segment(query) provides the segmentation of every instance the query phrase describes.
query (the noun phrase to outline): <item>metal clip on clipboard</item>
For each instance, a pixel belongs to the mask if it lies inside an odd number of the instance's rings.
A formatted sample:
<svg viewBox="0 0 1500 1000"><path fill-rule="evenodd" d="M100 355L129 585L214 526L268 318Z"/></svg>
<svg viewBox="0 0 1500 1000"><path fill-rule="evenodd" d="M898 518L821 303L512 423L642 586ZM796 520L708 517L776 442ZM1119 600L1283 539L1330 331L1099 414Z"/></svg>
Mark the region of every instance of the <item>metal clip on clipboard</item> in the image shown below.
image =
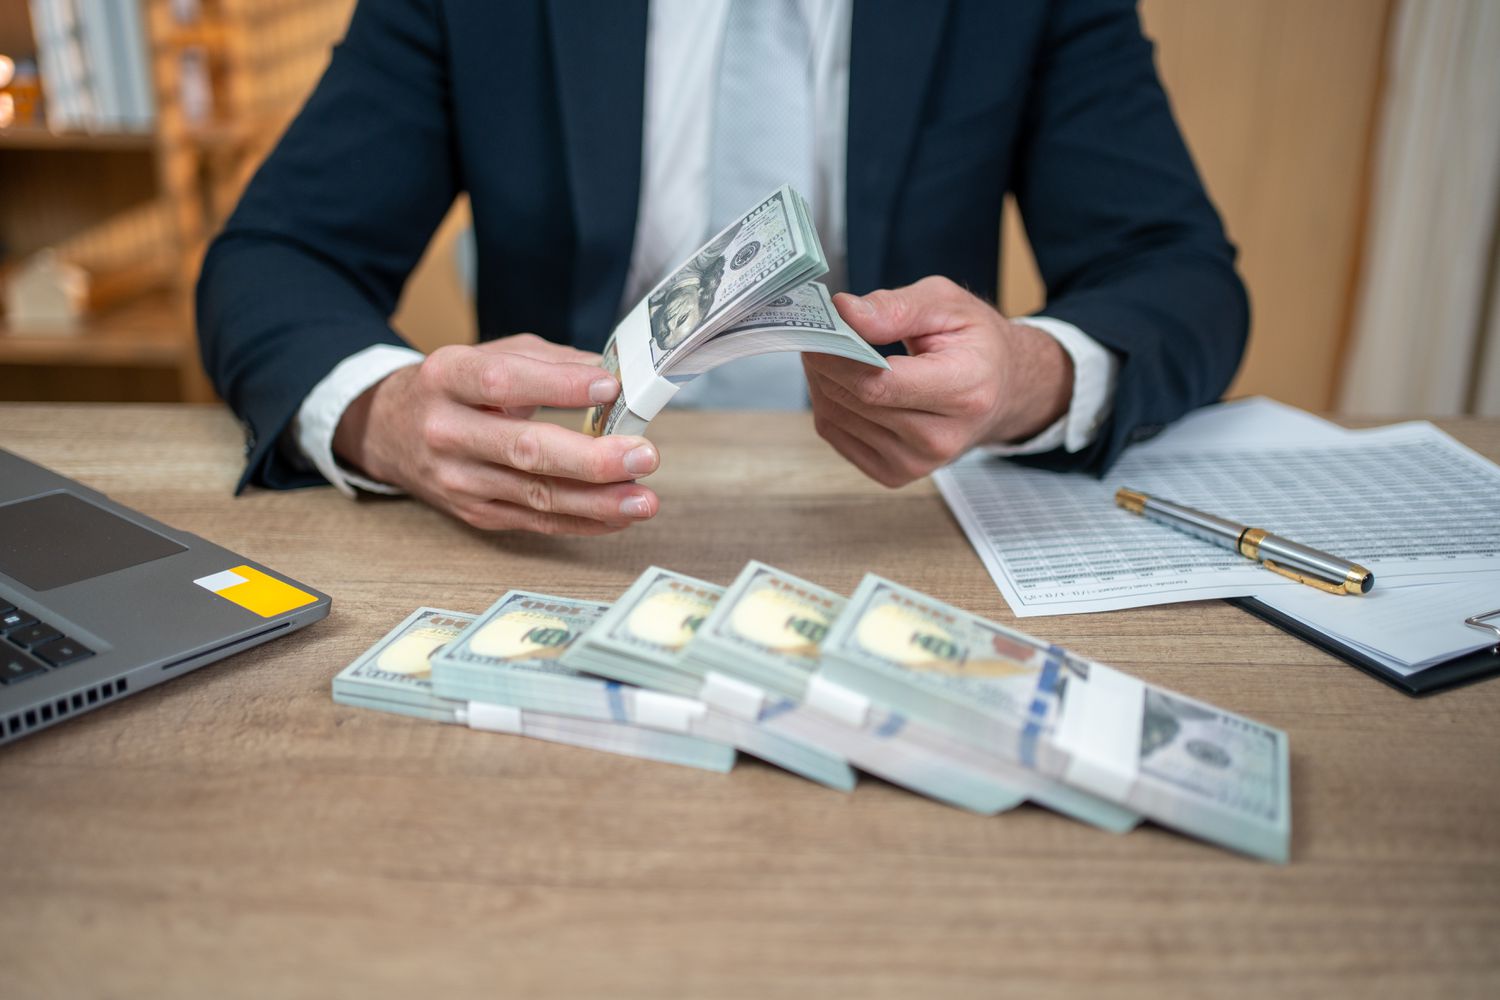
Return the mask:
<svg viewBox="0 0 1500 1000"><path fill-rule="evenodd" d="M1464 624L1477 629L1494 632L1497 642L1491 652L1500 656L1500 622L1500 609L1498 609L1467 617Z"/></svg>

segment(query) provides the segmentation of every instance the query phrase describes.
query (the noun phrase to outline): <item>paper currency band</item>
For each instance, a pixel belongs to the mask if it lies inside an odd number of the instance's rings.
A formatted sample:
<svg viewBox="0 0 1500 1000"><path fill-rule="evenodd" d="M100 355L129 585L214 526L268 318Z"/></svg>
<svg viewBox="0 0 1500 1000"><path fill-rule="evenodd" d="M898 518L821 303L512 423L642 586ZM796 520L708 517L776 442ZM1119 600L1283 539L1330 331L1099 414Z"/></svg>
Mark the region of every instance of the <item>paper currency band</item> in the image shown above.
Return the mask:
<svg viewBox="0 0 1500 1000"><path fill-rule="evenodd" d="M706 706L700 701L675 695L638 689L634 694L634 722L650 728L664 729L684 733L690 732L692 722L705 714Z"/></svg>
<svg viewBox="0 0 1500 1000"><path fill-rule="evenodd" d="M765 698L765 692L758 687L715 671L708 671L699 695L702 700L732 716L751 722L758 721Z"/></svg>
<svg viewBox="0 0 1500 1000"><path fill-rule="evenodd" d="M472 729L519 735L523 734L523 715L521 710L512 706L470 701L467 705L464 722Z"/></svg>
<svg viewBox="0 0 1500 1000"><path fill-rule="evenodd" d="M618 681L606 681L605 686L606 701L609 714L612 721L620 723L625 723L629 721L629 715L622 690L623 686Z"/></svg>
<svg viewBox="0 0 1500 1000"><path fill-rule="evenodd" d="M870 700L857 692L828 680L816 672L809 680L804 703L817 711L857 728L863 728L870 710Z"/></svg>
<svg viewBox="0 0 1500 1000"><path fill-rule="evenodd" d="M1077 676L1070 679L1064 698L1063 710L1054 735L1054 743L1071 757L1064 779L1071 784L1116 802L1123 802L1138 773L1146 685L1140 680L1096 663L1090 663L1086 682Z"/></svg>
<svg viewBox="0 0 1500 1000"><path fill-rule="evenodd" d="M1047 719L1050 704L1055 696L1061 668L1061 659L1066 653L1055 645L1050 647L1038 680L1036 691L1028 708L1018 747L1019 759L1025 767L1036 768L1036 747Z"/></svg>

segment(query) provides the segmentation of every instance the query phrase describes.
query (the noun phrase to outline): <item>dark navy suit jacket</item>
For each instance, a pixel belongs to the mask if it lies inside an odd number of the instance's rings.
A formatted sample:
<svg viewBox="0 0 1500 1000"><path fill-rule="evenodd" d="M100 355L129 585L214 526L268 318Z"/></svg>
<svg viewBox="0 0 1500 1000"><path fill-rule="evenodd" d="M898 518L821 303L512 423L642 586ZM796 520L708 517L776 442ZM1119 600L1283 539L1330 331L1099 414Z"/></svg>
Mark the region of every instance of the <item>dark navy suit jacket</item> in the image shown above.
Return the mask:
<svg viewBox="0 0 1500 1000"><path fill-rule="evenodd" d="M362 0L321 82L208 251L198 287L198 320L204 367L248 431L246 481L282 488L322 481L287 462L275 445L308 391L342 359L376 343L402 343L387 324L405 280L456 195L470 193L478 251L477 312L481 339L528 331L588 349L599 349L616 321L633 241L640 175L648 0ZM1046 314L1074 323L1119 357L1121 365L1112 418L1083 453L1041 455L1037 464L1101 471L1125 446L1222 393L1239 363L1248 327L1248 303L1228 244L1173 121L1132 2L1124 0L855 0L853 11L847 145L847 259L850 290L861 293L942 274L994 300L1002 195L1014 192L1047 289Z"/></svg>

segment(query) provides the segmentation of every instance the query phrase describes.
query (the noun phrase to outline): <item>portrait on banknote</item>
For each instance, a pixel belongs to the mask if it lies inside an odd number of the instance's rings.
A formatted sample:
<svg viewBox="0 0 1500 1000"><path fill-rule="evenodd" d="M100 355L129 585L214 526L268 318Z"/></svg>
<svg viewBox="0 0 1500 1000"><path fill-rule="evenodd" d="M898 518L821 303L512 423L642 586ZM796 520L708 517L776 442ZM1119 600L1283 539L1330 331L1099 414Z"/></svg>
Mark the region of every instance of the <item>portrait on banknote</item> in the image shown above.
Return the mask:
<svg viewBox="0 0 1500 1000"><path fill-rule="evenodd" d="M727 265L725 252L742 226L737 223L707 245L679 269L650 296L648 307L653 365L658 372L674 350L700 329L713 310L716 295Z"/></svg>
<svg viewBox="0 0 1500 1000"><path fill-rule="evenodd" d="M525 658L534 660L558 658L574 636L567 622L557 616L532 610L517 610L503 613L483 625L469 640L469 650L477 655L506 660Z"/></svg>

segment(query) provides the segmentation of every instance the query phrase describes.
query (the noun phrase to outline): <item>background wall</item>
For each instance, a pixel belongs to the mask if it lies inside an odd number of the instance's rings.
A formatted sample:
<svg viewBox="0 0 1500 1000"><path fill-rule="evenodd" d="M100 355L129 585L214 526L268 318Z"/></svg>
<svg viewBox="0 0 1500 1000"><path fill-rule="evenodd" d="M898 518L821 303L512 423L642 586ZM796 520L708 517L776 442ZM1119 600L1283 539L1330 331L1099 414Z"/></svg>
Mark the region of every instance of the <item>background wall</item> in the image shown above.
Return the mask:
<svg viewBox="0 0 1500 1000"><path fill-rule="evenodd" d="M1196 163L1236 245L1253 306L1249 352L1229 395L1266 394L1303 408L1326 409L1332 405L1346 348L1360 263L1371 154L1391 0L1144 0L1141 11L1146 31L1158 44L1158 68ZM1021 315L1041 306L1043 295L1019 222L1011 212L1003 233L1002 309Z"/></svg>

